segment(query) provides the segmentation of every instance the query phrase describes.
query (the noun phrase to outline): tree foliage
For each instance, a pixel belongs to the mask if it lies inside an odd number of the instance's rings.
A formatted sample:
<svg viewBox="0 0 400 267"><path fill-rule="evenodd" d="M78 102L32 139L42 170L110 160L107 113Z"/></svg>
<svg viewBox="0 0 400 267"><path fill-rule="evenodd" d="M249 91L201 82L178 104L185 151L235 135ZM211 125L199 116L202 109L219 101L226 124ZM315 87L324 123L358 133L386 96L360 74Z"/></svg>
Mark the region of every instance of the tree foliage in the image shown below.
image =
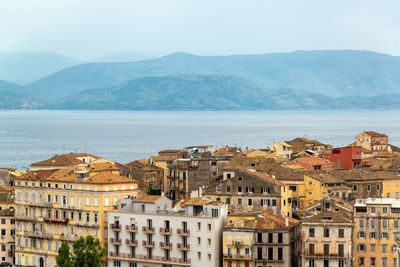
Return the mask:
<svg viewBox="0 0 400 267"><path fill-rule="evenodd" d="M73 252L70 252L69 244L64 241L58 252L58 255L56 259L57 266L62 267L101 267L105 256L105 250L98 238L95 238L89 235L90 236L82 237L73 243Z"/></svg>

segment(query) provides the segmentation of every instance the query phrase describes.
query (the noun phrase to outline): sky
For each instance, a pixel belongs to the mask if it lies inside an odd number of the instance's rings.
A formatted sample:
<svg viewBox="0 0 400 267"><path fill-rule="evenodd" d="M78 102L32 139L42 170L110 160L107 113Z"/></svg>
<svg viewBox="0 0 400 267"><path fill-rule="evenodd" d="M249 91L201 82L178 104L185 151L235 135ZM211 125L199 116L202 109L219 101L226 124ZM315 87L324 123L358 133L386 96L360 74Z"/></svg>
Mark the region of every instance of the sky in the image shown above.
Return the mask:
<svg viewBox="0 0 400 267"><path fill-rule="evenodd" d="M179 51L201 55L257 54L261 53L288 52L299 50L318 50L345 49L368 50L400 56L400 1L394 0L270 0L97 0L0 0L0 51L51 52L61 54L81 60L88 60L119 52L138 52L154 56L160 56Z"/></svg>

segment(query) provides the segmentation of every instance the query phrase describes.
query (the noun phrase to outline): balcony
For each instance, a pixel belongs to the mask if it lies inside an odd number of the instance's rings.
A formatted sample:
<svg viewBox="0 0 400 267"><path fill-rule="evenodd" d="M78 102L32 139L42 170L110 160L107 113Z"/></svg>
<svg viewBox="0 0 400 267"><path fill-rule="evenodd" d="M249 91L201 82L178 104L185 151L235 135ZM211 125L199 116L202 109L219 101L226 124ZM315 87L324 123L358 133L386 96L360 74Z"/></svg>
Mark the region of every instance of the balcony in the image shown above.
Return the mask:
<svg viewBox="0 0 400 267"><path fill-rule="evenodd" d="M44 222L48 223L63 224L68 224L69 220L68 218L64 219L58 219L60 218L52 219L46 218L45 217Z"/></svg>
<svg viewBox="0 0 400 267"><path fill-rule="evenodd" d="M14 218L15 216L15 220L28 221L36 221L36 218L28 215L15 215Z"/></svg>
<svg viewBox="0 0 400 267"><path fill-rule="evenodd" d="M177 234L183 236L189 236L190 234L190 230L188 229L177 229Z"/></svg>
<svg viewBox="0 0 400 267"><path fill-rule="evenodd" d="M172 249L172 243L159 242L161 243L159 243L160 248L168 249Z"/></svg>
<svg viewBox="0 0 400 267"><path fill-rule="evenodd" d="M136 232L138 231L138 227L135 225L126 225L125 228L126 231L131 232Z"/></svg>
<svg viewBox="0 0 400 267"><path fill-rule="evenodd" d="M121 239L119 238L114 238L112 237L109 239L111 244L121 244Z"/></svg>
<svg viewBox="0 0 400 267"><path fill-rule="evenodd" d="M122 227L121 226L120 224L117 224L113 223L115 224L110 224L110 228L113 230L118 231L120 231Z"/></svg>
<svg viewBox="0 0 400 267"><path fill-rule="evenodd" d="M87 222L83 222L80 221L73 223L78 226L87 227L95 228L99 228L100 226L97 222L93 223Z"/></svg>
<svg viewBox="0 0 400 267"><path fill-rule="evenodd" d="M127 244L125 245L132 246L137 246L138 245L138 241L136 240L134 240L126 239L125 243Z"/></svg>
<svg viewBox="0 0 400 267"><path fill-rule="evenodd" d="M327 258L334 259L341 259L346 257L348 257L344 255L344 252L334 253L318 253L307 251L305 253L305 257L312 258L322 258L329 259Z"/></svg>
<svg viewBox="0 0 400 267"><path fill-rule="evenodd" d="M114 259L126 260L130 260L138 262L151 263L161 264L165 264L185 266L190 266L192 260L188 259L177 258L173 257L169 258L157 256L153 256L138 254L119 253L113 252L109 252L109 258Z"/></svg>
<svg viewBox="0 0 400 267"><path fill-rule="evenodd" d="M152 227L143 226L142 229L142 231L146 233L150 233L154 234L155 230L155 229L156 228Z"/></svg>
<svg viewBox="0 0 400 267"><path fill-rule="evenodd" d="M30 201L24 204L28 206L39 207L45 207L49 208L53 207L53 203L51 202L42 202Z"/></svg>
<svg viewBox="0 0 400 267"><path fill-rule="evenodd" d="M252 256L251 255L231 254L224 254L223 257L224 259L241 260L252 260Z"/></svg>
<svg viewBox="0 0 400 267"><path fill-rule="evenodd" d="M188 244L178 243L177 245L177 249L182 250L190 250L190 244Z"/></svg>
<svg viewBox="0 0 400 267"><path fill-rule="evenodd" d="M83 210L83 206L79 206L71 205L60 204L58 208L62 209L75 210Z"/></svg>
<svg viewBox="0 0 400 267"><path fill-rule="evenodd" d="M51 234L46 233L43 231L24 231L24 236L25 236L33 238L51 239L53 238L53 235Z"/></svg>
<svg viewBox="0 0 400 267"><path fill-rule="evenodd" d="M61 234L59 239L65 241L75 241L79 239L77 235L71 234L72 235L66 234Z"/></svg>
<svg viewBox="0 0 400 267"><path fill-rule="evenodd" d="M142 243L143 246L146 247L155 247L155 243L156 242L152 241L151 242L143 240Z"/></svg>
<svg viewBox="0 0 400 267"><path fill-rule="evenodd" d="M166 228L160 227L160 234L167 235L171 235L172 233L172 229L170 228Z"/></svg>

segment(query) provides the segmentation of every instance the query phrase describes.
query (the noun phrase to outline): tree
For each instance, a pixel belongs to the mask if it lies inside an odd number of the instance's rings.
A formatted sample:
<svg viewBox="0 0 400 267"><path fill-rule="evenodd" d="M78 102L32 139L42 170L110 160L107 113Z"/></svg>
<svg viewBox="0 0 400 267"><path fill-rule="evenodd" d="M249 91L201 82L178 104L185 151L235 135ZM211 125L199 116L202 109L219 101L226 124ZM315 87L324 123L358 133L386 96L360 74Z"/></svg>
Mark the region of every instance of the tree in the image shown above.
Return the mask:
<svg viewBox="0 0 400 267"><path fill-rule="evenodd" d="M74 267L73 263L71 261L71 257L70 248L68 242L64 241L58 251L58 255L56 256L56 260L57 266L62 267Z"/></svg>
<svg viewBox="0 0 400 267"><path fill-rule="evenodd" d="M101 244L100 240L89 235L85 237L87 238L82 237L78 240L73 243L73 250L72 261L75 267L101 267L105 256L105 249Z"/></svg>
<svg viewBox="0 0 400 267"><path fill-rule="evenodd" d="M90 236L82 237L73 243L73 252L70 252L69 246L67 242L63 242L59 250L56 258L56 262L58 267L102 267L105 254L105 249L101 244L100 240L89 235Z"/></svg>

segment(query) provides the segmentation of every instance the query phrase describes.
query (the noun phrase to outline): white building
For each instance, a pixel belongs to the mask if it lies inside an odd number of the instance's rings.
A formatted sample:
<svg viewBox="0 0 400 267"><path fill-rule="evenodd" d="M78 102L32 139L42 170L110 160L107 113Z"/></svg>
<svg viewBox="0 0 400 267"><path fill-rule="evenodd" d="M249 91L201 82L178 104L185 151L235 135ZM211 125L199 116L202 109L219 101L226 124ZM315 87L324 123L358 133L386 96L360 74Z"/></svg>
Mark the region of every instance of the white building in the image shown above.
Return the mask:
<svg viewBox="0 0 400 267"><path fill-rule="evenodd" d="M183 202L184 209L173 209L171 200L163 196L155 196L143 195L135 199L124 199L120 201L118 210L107 213L109 226L108 231L108 266L115 267L160 266L166 267L175 266L214 266L221 266L222 229L227 220L228 207L223 202L218 202L196 198Z"/></svg>

